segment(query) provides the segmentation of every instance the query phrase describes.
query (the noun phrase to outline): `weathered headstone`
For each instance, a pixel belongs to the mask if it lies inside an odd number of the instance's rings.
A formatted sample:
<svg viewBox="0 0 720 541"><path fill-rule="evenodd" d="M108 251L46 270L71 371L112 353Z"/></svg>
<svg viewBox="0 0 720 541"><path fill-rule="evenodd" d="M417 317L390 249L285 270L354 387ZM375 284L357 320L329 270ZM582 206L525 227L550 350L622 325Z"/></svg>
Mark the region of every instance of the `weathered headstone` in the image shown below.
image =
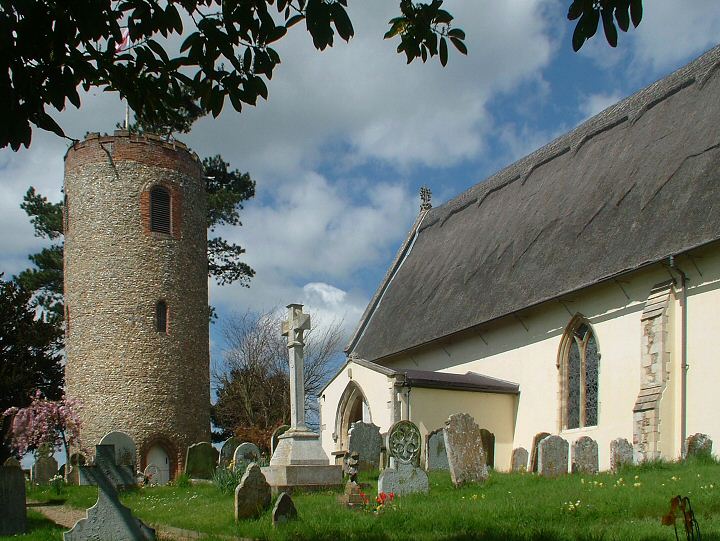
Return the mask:
<svg viewBox="0 0 720 541"><path fill-rule="evenodd" d="M440 428L429 433L426 438L426 467L427 471L445 470L449 469L447 454L445 444L443 428Z"/></svg>
<svg viewBox="0 0 720 541"><path fill-rule="evenodd" d="M536 434L534 438L531 450L530 461L530 471L537 473L538 471L538 446L540 442L543 439L551 435L547 432L541 432Z"/></svg>
<svg viewBox="0 0 720 541"><path fill-rule="evenodd" d="M427 474L420 468L416 466L419 458L421 437L418 427L410 421L399 421L392 426L388 432L388 443L387 447L391 457L391 467L383 470L378 481L378 492L393 493L400 495L418 492L428 492L429 486Z"/></svg>
<svg viewBox="0 0 720 541"><path fill-rule="evenodd" d="M234 467L235 471L245 471L250 464L254 462L258 462L260 459L261 453L259 448L255 444L248 442L244 442L237 446L234 452L233 459Z"/></svg>
<svg viewBox="0 0 720 541"><path fill-rule="evenodd" d="M56 475L58 470L58 464L54 457L50 456L39 456L31 468L31 479L34 484L43 485L47 485L50 479Z"/></svg>
<svg viewBox="0 0 720 541"><path fill-rule="evenodd" d="M569 444L566 440L554 434L543 439L538 446L538 471L542 476L554 477L568 473L568 466Z"/></svg>
<svg viewBox="0 0 720 541"><path fill-rule="evenodd" d="M587 436L583 436L574 442L571 449L571 471L574 473L594 474L598 472L598 445L596 441Z"/></svg>
<svg viewBox="0 0 720 541"><path fill-rule="evenodd" d="M274 452L275 448L276 448L278 443L279 437L287 431L290 427L290 425L281 425L272 432L270 444L271 457Z"/></svg>
<svg viewBox="0 0 720 541"><path fill-rule="evenodd" d="M353 422L349 430L348 441L348 449L350 453L355 452L359 452L359 466L360 470L376 469L379 467L380 451L383 443L379 427L371 423L365 423L361 421Z"/></svg>
<svg viewBox="0 0 720 541"><path fill-rule="evenodd" d="M618 471L618 469L624 465L633 465L633 448L626 438L618 438L610 442L610 466L612 471Z"/></svg>
<svg viewBox="0 0 720 541"><path fill-rule="evenodd" d="M344 460L344 472L350 479L350 481L357 481L357 478L359 470L359 465L360 461L358 452L354 450L354 452L346 454Z"/></svg>
<svg viewBox="0 0 720 541"><path fill-rule="evenodd" d="M486 458L486 463L489 468L494 468L495 435L487 429L481 429L480 432L481 440L483 448Z"/></svg>
<svg viewBox="0 0 720 541"><path fill-rule="evenodd" d="M218 461L219 452L208 442L201 442L189 446L186 453L185 472L191 479L211 479Z"/></svg>
<svg viewBox="0 0 720 541"><path fill-rule="evenodd" d="M512 472L526 472L528 467L528 459L529 455L527 449L520 447L513 450L512 455Z"/></svg>
<svg viewBox="0 0 720 541"><path fill-rule="evenodd" d="M86 518L79 520L70 531L64 533L64 541L128 540L138 541L155 539L155 531L133 516L131 510L120 502L114 480L104 474L109 470L101 468L102 464L110 462L114 465L115 454L113 445L97 445L96 450L96 466L86 467L93 472L94 479L98 487L98 499L94 506L87 510ZM97 464L100 456L100 465Z"/></svg>
<svg viewBox="0 0 720 541"><path fill-rule="evenodd" d="M135 442L128 434L118 431L114 431L105 435L100 441L100 445L114 445L115 451L115 464L130 467L135 471L137 451Z"/></svg>
<svg viewBox="0 0 720 541"><path fill-rule="evenodd" d="M254 517L259 515L270 506L271 500L271 489L260 469L257 464L251 463L247 468L240 482L235 491L235 517L236 521L245 518Z"/></svg>
<svg viewBox="0 0 720 541"><path fill-rule="evenodd" d="M8 467L14 467L21 468L21 462L17 459L14 457L10 457L4 462L3 466Z"/></svg>
<svg viewBox="0 0 720 541"><path fill-rule="evenodd" d="M234 459L234 454L236 449L242 442L237 438L233 436L226 440L221 447L220 451L219 460L219 466L222 467L227 468Z"/></svg>
<svg viewBox="0 0 720 541"><path fill-rule="evenodd" d="M122 465L117 465L115 462L116 455L114 445L96 445L96 451L94 461L91 466L80 466L80 484L89 484L94 485L98 483L98 479L106 480L111 483L114 487L130 487L136 484L135 472L130 466Z"/></svg>
<svg viewBox="0 0 720 541"><path fill-rule="evenodd" d="M273 527L297 518L297 511L293 501L289 494L283 491L278 497L272 513L272 519Z"/></svg>
<svg viewBox="0 0 720 541"><path fill-rule="evenodd" d="M685 457L705 457L710 458L712 455L712 449L713 443L707 434L697 433L696 434L689 436L686 441L685 450Z"/></svg>
<svg viewBox="0 0 720 541"><path fill-rule="evenodd" d="M484 482L488 476L488 472L485 452L483 448L480 428L475 422L471 415L464 413L459 413L450 416L444 426L444 437L451 478L454 485L459 486L468 482Z"/></svg>
<svg viewBox="0 0 720 541"><path fill-rule="evenodd" d="M0 469L0 535L7 536L24 533L26 529L26 507L25 478L21 468L13 466L2 466Z"/></svg>
<svg viewBox="0 0 720 541"><path fill-rule="evenodd" d="M339 499L346 506L350 508L356 508L364 505L364 500L360 486L354 481L351 480L346 483L344 493Z"/></svg>

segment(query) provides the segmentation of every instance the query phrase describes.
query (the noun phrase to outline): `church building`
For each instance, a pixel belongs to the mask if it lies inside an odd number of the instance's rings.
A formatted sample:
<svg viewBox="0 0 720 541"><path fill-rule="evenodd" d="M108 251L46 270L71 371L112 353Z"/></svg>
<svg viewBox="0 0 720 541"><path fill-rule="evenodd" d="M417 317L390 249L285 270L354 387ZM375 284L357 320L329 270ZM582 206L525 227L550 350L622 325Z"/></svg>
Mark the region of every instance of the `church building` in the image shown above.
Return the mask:
<svg viewBox="0 0 720 541"><path fill-rule="evenodd" d="M346 351L347 361L320 394L322 443L326 453L340 456L347 448L349 425L358 420L375 423L385 433L395 421L407 419L417 424L424 436L442 427L451 414L465 412L495 435L494 462L497 470L510 470L513 448L530 449L537 433L558 434L571 443L585 435L598 441L600 469L610 468L610 441L623 437L633 444L636 461L680 458L686 438L699 431L720 442L720 352L713 341L720 332L720 45L683 68L622 101L437 208L431 208L428 197L398 254L364 313Z"/></svg>

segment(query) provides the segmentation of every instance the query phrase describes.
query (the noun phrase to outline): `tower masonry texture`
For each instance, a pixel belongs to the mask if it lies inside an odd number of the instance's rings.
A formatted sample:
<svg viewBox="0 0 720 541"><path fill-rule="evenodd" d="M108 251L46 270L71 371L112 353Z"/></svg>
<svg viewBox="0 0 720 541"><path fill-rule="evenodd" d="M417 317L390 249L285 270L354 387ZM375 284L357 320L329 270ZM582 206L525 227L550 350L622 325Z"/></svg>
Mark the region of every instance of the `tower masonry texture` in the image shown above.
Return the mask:
<svg viewBox="0 0 720 541"><path fill-rule="evenodd" d="M138 449L138 467L145 468L149 449L159 446L167 452L171 477L182 470L186 448L197 441L209 441L210 425L206 200L205 184L199 160L184 145L165 141L153 135L136 136L117 130L113 136L91 135L68 150L65 159L65 227L66 379L68 396L82 399L82 444L91 449L109 431L122 431L133 437ZM161 185L170 195L169 213L170 233L153 232L150 227L150 191ZM158 306L167 306L167 330L158 327Z"/></svg>

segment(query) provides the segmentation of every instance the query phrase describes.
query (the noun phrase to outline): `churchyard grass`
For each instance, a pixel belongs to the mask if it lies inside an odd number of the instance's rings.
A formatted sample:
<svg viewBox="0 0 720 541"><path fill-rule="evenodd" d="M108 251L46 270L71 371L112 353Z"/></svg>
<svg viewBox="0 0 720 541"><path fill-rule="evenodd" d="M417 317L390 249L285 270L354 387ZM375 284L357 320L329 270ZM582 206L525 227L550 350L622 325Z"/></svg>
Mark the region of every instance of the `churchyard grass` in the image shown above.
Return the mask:
<svg viewBox="0 0 720 541"><path fill-rule="evenodd" d="M237 536L261 539L397 539L428 540L432 539L545 540L637 540L676 539L672 527L661 526L661 517L668 512L671 496L689 495L705 541L720 540L720 464L710 461L694 460L685 464L657 463L628 468L615 474L571 475L550 479L528 474L503 474L493 472L484 484L454 488L447 472L431 472L430 493L409 495L396 499L395 509L387 509L380 513L344 509L337 501L338 493L297 494L294 498L300 520L272 529L269 510L257 519L234 524L232 496L223 494L211 483L188 487L150 487L124 493L122 499L135 515L151 525L160 524L208 533L212 536ZM94 503L93 487L69 487L65 493L66 504L84 508ZM361 475L360 481L369 485L365 490L368 495L375 495L376 473ZM34 499L50 499L50 490L31 489L28 496Z"/></svg>

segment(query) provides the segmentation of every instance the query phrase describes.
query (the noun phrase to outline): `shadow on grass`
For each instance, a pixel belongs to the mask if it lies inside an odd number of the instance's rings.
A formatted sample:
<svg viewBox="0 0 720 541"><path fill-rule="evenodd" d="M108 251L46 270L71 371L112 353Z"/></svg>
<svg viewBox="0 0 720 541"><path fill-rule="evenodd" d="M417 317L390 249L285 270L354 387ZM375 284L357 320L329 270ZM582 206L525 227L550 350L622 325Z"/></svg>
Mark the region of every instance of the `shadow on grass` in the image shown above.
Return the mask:
<svg viewBox="0 0 720 541"><path fill-rule="evenodd" d="M57 541L62 540L63 533L67 529L56 524L39 513L29 510L26 525L26 533L12 537L4 537L0 536L0 539L9 539L27 541Z"/></svg>

